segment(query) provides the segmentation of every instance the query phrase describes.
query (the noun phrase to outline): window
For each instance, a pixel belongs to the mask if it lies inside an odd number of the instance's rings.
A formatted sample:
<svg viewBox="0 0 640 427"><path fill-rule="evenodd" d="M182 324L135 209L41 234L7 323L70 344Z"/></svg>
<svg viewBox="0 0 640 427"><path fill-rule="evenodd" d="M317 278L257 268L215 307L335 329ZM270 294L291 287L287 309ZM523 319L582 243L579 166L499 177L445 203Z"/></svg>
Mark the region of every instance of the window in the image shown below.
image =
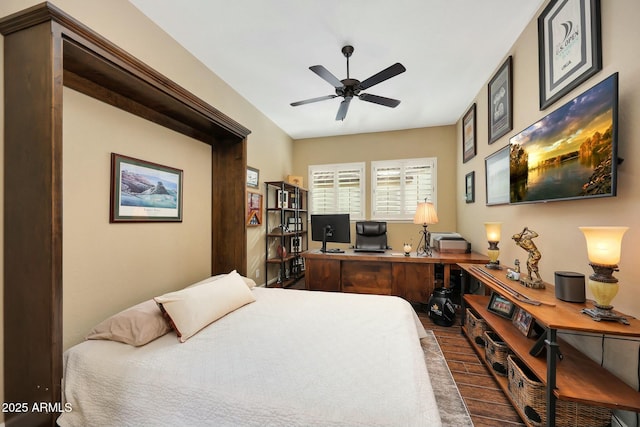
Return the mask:
<svg viewBox="0 0 640 427"><path fill-rule="evenodd" d="M436 197L436 187L437 165L436 158L421 158L419 159L410 159L372 162L372 219L379 220L412 220L418 203L426 200L435 203Z"/></svg>
<svg viewBox="0 0 640 427"><path fill-rule="evenodd" d="M352 220L359 220L364 219L365 188L364 175L364 163L347 163L343 164L317 165L309 166L309 192L310 214L338 213L349 213Z"/></svg>

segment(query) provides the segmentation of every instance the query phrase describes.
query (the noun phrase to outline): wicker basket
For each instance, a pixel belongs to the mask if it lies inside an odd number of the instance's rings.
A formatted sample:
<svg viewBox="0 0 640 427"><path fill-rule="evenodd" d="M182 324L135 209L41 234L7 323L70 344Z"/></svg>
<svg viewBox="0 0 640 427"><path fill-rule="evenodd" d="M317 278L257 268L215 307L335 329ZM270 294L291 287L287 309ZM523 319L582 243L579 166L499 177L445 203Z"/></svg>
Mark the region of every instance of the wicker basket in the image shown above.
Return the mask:
<svg viewBox="0 0 640 427"><path fill-rule="evenodd" d="M467 332L473 341L477 344L481 346L485 345L484 337L484 333L487 329L486 322L481 318L476 316L471 310L467 308L466 310L465 325Z"/></svg>
<svg viewBox="0 0 640 427"><path fill-rule="evenodd" d="M510 353L508 346L493 332L487 330L484 334L485 346L485 356L487 361L495 372L497 374L503 376L507 376L507 357Z"/></svg>
<svg viewBox="0 0 640 427"><path fill-rule="evenodd" d="M512 355L508 355L508 385L510 394L515 404L525 415L529 423L535 426L543 426L547 424L546 415L546 389L543 383L539 382L533 373L518 359ZM556 400L556 427L568 427L572 426L579 427L585 426L600 427L611 425L612 410L607 408L587 405L561 400Z"/></svg>

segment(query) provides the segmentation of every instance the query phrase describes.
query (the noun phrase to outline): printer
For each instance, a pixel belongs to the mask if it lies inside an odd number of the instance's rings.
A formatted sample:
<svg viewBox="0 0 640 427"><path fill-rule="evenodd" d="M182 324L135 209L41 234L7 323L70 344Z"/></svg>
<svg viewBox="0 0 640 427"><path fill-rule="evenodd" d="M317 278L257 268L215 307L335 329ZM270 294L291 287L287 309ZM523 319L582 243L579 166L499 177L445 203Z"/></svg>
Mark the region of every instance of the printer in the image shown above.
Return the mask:
<svg viewBox="0 0 640 427"><path fill-rule="evenodd" d="M430 244L432 248L441 253L467 253L471 252L471 244L464 239L460 234L453 232L432 232Z"/></svg>

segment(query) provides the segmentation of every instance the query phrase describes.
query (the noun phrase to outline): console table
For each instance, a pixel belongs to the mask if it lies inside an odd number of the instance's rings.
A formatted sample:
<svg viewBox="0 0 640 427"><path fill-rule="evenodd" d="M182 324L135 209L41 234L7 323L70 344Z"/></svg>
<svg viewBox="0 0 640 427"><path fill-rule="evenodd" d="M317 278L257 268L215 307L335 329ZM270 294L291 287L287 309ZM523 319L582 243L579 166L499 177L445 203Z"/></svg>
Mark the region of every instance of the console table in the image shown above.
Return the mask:
<svg viewBox="0 0 640 427"><path fill-rule="evenodd" d="M582 308L592 307L593 303L571 303L556 299L554 287L546 283L546 289L530 289L506 278L506 270L490 270L482 266L460 263L463 274L462 288L463 296L463 307L467 306L479 315L486 323L487 327L500 337L509 348L535 375L546 387L546 404L547 426L556 426L556 399L610 408L640 412L640 393L619 379L575 348L557 337L557 330L564 330L613 336L640 337L640 321L630 317L628 326L614 322L597 322L581 312ZM536 340L526 337L515 328L510 320L498 316L487 309L490 299L488 295L463 295L470 276L484 284L485 288L502 296L530 314L539 324L547 329L545 344L547 358L531 356L530 351ZM506 377L497 376L485 358L485 350L472 339L468 339L484 363L485 362L509 399L511 398ZM463 326L463 332L470 338L470 332ZM523 420L527 420L526 416L516 407Z"/></svg>
<svg viewBox="0 0 640 427"><path fill-rule="evenodd" d="M409 257L394 252L376 253L355 252L351 248L342 253L323 253L319 250L308 251L303 254L306 265L306 288L310 290L337 291L401 296L411 302L426 304L435 286L435 264L442 264L444 268L444 284L448 287L452 265L455 269L458 263L488 263L488 258L482 254L474 253L441 253L434 251L432 257L418 256L413 252Z"/></svg>

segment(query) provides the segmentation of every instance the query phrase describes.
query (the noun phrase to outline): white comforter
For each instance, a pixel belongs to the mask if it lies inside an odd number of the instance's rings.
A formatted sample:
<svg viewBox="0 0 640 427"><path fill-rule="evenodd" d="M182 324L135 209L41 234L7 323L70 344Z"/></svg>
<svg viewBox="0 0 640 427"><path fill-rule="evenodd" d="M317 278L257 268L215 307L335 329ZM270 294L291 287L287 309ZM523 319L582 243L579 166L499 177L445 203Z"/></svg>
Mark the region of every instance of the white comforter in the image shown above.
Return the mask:
<svg viewBox="0 0 640 427"><path fill-rule="evenodd" d="M233 312L212 324L184 343L179 343L175 334L170 333L142 347L135 347L111 341L85 341L64 353L63 400L71 404L72 411L61 415L58 421L60 426L410 426L440 426L441 422L419 342L424 330L411 306L405 301L397 297L254 288L257 301Z"/></svg>

